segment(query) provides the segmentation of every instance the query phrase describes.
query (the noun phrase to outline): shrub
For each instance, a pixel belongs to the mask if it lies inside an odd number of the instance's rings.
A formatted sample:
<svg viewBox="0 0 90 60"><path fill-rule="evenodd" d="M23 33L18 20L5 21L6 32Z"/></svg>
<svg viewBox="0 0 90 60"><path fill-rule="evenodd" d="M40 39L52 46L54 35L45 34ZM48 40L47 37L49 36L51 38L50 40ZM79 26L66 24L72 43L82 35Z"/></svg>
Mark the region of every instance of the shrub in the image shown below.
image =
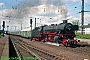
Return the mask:
<svg viewBox="0 0 90 60"><path fill-rule="evenodd" d="M81 35L80 33L76 32L75 35L76 33L76 37L74 38L79 38L86 39L90 39L90 34L85 34Z"/></svg>

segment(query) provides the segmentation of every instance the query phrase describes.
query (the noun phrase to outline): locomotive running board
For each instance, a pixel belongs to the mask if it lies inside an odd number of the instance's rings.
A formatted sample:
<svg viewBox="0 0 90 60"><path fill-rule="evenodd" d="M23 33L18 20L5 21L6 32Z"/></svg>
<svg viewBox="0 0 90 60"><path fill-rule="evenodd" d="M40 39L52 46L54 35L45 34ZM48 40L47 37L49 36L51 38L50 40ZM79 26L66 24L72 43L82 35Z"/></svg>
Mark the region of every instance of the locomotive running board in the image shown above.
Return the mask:
<svg viewBox="0 0 90 60"><path fill-rule="evenodd" d="M58 46L61 46L61 44L49 42L44 42L47 44Z"/></svg>

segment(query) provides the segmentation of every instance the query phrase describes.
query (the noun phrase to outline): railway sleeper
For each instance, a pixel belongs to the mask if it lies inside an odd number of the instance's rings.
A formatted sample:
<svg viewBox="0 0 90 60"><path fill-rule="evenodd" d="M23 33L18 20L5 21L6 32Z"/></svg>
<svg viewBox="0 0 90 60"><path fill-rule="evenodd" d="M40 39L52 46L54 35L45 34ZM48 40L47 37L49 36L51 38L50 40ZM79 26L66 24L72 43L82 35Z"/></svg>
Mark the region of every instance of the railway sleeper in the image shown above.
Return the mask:
<svg viewBox="0 0 90 60"><path fill-rule="evenodd" d="M65 60L63 59L58 56L56 56L52 54L39 49L37 47L29 46L30 47L33 49L43 53L46 55L47 55L58 60ZM42 60L47 60L43 58L39 56L41 59ZM19 40L21 41L20 38ZM23 40L22 42L24 43ZM26 45L26 44L25 43L25 45ZM27 44L27 46L28 46L28 45Z"/></svg>
<svg viewBox="0 0 90 60"><path fill-rule="evenodd" d="M44 51L39 50L41 49L33 48L34 49L45 54L46 55L47 55L53 58L56 57L54 55Z"/></svg>
<svg viewBox="0 0 90 60"><path fill-rule="evenodd" d="M60 58L61 57L56 57L56 56L52 54L39 49L37 48L33 48L35 47L29 46L35 50L39 51L40 52L44 53L44 54L56 59L65 60Z"/></svg>
<svg viewBox="0 0 90 60"><path fill-rule="evenodd" d="M58 56L55 56L55 59L60 60L65 60L65 59Z"/></svg>

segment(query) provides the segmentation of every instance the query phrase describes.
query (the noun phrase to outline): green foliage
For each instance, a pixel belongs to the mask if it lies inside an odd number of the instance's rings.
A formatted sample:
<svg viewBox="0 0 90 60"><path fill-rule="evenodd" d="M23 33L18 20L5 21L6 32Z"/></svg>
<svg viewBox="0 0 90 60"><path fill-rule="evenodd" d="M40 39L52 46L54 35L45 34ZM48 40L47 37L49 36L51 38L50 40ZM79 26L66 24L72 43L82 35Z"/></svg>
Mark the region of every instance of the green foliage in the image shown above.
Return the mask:
<svg viewBox="0 0 90 60"><path fill-rule="evenodd" d="M75 33L76 35L75 39L76 38L86 39L90 39L90 34L85 34L81 35L81 34L77 32Z"/></svg>
<svg viewBox="0 0 90 60"><path fill-rule="evenodd" d="M0 39L2 37L1 33L0 35Z"/></svg>
<svg viewBox="0 0 90 60"><path fill-rule="evenodd" d="M72 21L72 24L75 25L79 25L79 20L75 20L77 21Z"/></svg>
<svg viewBox="0 0 90 60"><path fill-rule="evenodd" d="M87 25L90 26L90 23Z"/></svg>
<svg viewBox="0 0 90 60"><path fill-rule="evenodd" d="M0 36L1 39L3 37L3 33L1 33Z"/></svg>

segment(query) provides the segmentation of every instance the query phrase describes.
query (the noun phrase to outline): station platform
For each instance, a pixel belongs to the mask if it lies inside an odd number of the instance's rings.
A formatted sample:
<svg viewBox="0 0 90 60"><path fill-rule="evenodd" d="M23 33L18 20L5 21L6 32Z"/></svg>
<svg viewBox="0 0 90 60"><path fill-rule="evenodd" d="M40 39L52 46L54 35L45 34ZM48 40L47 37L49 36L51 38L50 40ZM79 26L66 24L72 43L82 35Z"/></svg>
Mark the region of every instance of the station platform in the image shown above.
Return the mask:
<svg viewBox="0 0 90 60"><path fill-rule="evenodd" d="M3 36L5 37L0 38L0 60L8 60L9 56L9 44L8 35Z"/></svg>

